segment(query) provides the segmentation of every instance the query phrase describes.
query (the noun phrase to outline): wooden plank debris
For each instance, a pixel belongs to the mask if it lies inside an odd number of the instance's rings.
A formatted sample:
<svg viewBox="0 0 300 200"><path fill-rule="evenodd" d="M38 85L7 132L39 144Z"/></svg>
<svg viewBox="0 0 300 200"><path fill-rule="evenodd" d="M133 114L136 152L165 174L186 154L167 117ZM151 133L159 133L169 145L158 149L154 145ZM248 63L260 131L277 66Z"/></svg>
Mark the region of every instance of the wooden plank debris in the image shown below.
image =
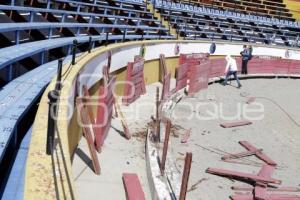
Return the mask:
<svg viewBox="0 0 300 200"><path fill-rule="evenodd" d="M137 174L133 173L123 173L122 178L126 194L126 200L145 200L145 195L141 185L138 177Z"/></svg>
<svg viewBox="0 0 300 200"><path fill-rule="evenodd" d="M116 100L115 103L116 112L118 116L119 117L120 117L121 122L123 129L125 138L128 139L132 138L131 137L131 135L129 131L128 125L126 121L122 111L121 110L120 106L118 102L118 100Z"/></svg>
<svg viewBox="0 0 300 200"><path fill-rule="evenodd" d="M192 160L192 153L188 152L187 154L186 152L185 163L183 173L181 186L179 200L184 200L186 199L186 195L187 191L188 183L190 172Z"/></svg>
<svg viewBox="0 0 300 200"><path fill-rule="evenodd" d="M187 130L184 135L182 139L181 138L181 143L187 143L188 140L190 136L191 132L191 128Z"/></svg>
<svg viewBox="0 0 300 200"><path fill-rule="evenodd" d="M294 187L268 187L267 190L268 191L285 192L300 192L300 188ZM253 191L254 187L249 185L250 186L232 186L231 188L232 190L241 191Z"/></svg>
<svg viewBox="0 0 300 200"><path fill-rule="evenodd" d="M224 176L236 179L241 179L250 181L254 182L263 183L269 184L267 183L280 184L281 184L281 181L276 179L271 178L267 178L252 174L248 173L240 172L229 170L213 168L209 168L205 171L208 173L214 174L217 175Z"/></svg>
<svg viewBox="0 0 300 200"><path fill-rule="evenodd" d="M81 98L77 98L76 101L77 107L77 111L78 111L80 115L80 119L83 127L83 134L87 142L89 148L90 156L91 156L94 170L95 173L99 175L101 171L99 162L95 146L94 145L93 135L95 135L94 132L95 132L93 126L89 117L88 111L86 107L84 107L83 103Z"/></svg>
<svg viewBox="0 0 300 200"><path fill-rule="evenodd" d="M237 121L225 122L220 124L221 127L226 128L230 128L235 127L248 125L252 124L252 122L248 120L239 120Z"/></svg>
<svg viewBox="0 0 300 200"><path fill-rule="evenodd" d="M257 151L260 149L258 149L249 143L250 142L244 141L240 141L239 143L245 148L249 151L256 151L255 156L262 160L266 163L270 165L272 165L276 166L277 164L277 163L270 159L266 154L262 153L262 151Z"/></svg>
<svg viewBox="0 0 300 200"><path fill-rule="evenodd" d="M235 154L224 155L221 159L224 160L235 159L244 157L248 156L255 155L257 151L262 151L262 149L257 149L259 150L252 151L248 151Z"/></svg>
<svg viewBox="0 0 300 200"><path fill-rule="evenodd" d="M169 120L167 120L166 128L165 133L164 140L163 149L162 158L160 166L162 175L164 174L166 160L168 149L169 138L171 130L171 121Z"/></svg>
<svg viewBox="0 0 300 200"><path fill-rule="evenodd" d="M265 200L300 200L300 196L296 195L282 194L268 194ZM239 194L235 195L231 195L230 198L233 200L254 200L254 199L253 195L249 194Z"/></svg>

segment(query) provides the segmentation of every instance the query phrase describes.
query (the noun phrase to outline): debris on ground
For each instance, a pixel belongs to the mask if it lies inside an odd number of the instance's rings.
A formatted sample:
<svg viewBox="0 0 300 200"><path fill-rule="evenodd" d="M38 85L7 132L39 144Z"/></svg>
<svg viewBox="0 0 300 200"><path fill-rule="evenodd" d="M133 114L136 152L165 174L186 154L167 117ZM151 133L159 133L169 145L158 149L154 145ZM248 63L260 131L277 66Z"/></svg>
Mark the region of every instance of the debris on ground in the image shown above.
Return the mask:
<svg viewBox="0 0 300 200"><path fill-rule="evenodd" d="M187 190L187 192L190 192L198 188L198 185L204 181L209 180L208 178L203 178L199 180L194 184L192 185L190 189Z"/></svg>
<svg viewBox="0 0 300 200"><path fill-rule="evenodd" d="M183 136L181 140L181 143L187 143L188 140L191 134L191 128L187 130Z"/></svg>

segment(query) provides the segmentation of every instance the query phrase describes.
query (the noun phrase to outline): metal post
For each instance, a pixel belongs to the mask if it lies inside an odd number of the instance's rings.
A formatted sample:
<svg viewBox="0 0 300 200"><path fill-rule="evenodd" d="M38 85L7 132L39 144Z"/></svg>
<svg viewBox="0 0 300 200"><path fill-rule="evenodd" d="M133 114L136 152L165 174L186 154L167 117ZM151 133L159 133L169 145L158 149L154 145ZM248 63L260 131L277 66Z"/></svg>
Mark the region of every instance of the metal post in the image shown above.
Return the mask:
<svg viewBox="0 0 300 200"><path fill-rule="evenodd" d="M43 65L45 60L45 51L42 51L40 57L40 65Z"/></svg>
<svg viewBox="0 0 300 200"><path fill-rule="evenodd" d="M188 152L190 153L186 153L184 169L182 179L182 181L180 193L179 200L184 200L186 199L186 195L187 191L188 183L190 172L192 160L192 153Z"/></svg>
<svg viewBox="0 0 300 200"><path fill-rule="evenodd" d="M33 12L34 11L30 12L30 22L33 22L34 20L35 13Z"/></svg>
<svg viewBox="0 0 300 200"><path fill-rule="evenodd" d="M161 174L164 175L165 168L166 158L168 150L168 146L170 133L171 127L171 122L172 121L168 120L166 126L165 134L164 139L163 150L161 163L160 164Z"/></svg>
<svg viewBox="0 0 300 200"><path fill-rule="evenodd" d="M49 104L48 119L47 139L46 147L46 151L47 155L51 155L53 154L55 134L55 128L56 110L56 105L58 98L59 93L55 90L53 90L48 93Z"/></svg>
<svg viewBox="0 0 300 200"><path fill-rule="evenodd" d="M6 74L7 78L7 80L6 78L7 82L10 82L13 78L13 65L11 64L6 67L7 69L7 76Z"/></svg>
<svg viewBox="0 0 300 200"><path fill-rule="evenodd" d="M51 7L51 0L47 0L47 9L50 9Z"/></svg>
<svg viewBox="0 0 300 200"><path fill-rule="evenodd" d="M160 124L161 120L160 122L159 111L160 102L159 99L159 87L156 87L156 133L154 141L156 142L160 142Z"/></svg>
<svg viewBox="0 0 300 200"><path fill-rule="evenodd" d="M142 31L142 40L144 40L144 31Z"/></svg>
<svg viewBox="0 0 300 200"><path fill-rule="evenodd" d="M63 59L59 59L58 62L57 78L56 83L55 90L59 91L60 90L62 85L61 82L62 67L63 63Z"/></svg>
<svg viewBox="0 0 300 200"><path fill-rule="evenodd" d="M106 36L106 41L105 46L109 45L108 44L108 39L109 33L107 31Z"/></svg>
<svg viewBox="0 0 300 200"><path fill-rule="evenodd" d="M77 43L77 40L73 40L72 56L72 65L75 65L76 64L75 60L76 62L75 58L76 59Z"/></svg>
<svg viewBox="0 0 300 200"><path fill-rule="evenodd" d="M52 28L49 28L48 35L48 39L51 39L53 35L53 31Z"/></svg>
<svg viewBox="0 0 300 200"><path fill-rule="evenodd" d="M89 46L88 53L91 53L92 45L92 37L90 35L89 40Z"/></svg>
<svg viewBox="0 0 300 200"><path fill-rule="evenodd" d="M18 45L20 40L20 32L21 31L17 30L15 32L15 44Z"/></svg>
<svg viewBox="0 0 300 200"><path fill-rule="evenodd" d="M126 28L123 33L123 37L122 41L125 42L126 34Z"/></svg>

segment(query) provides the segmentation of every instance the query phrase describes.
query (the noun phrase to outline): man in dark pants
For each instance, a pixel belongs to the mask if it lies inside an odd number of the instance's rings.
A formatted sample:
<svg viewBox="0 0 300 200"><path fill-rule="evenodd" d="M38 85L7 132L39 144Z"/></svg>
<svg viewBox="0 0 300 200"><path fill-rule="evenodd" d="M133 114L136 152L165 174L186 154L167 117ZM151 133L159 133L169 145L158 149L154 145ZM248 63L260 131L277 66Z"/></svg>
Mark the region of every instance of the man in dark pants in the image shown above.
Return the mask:
<svg viewBox="0 0 300 200"><path fill-rule="evenodd" d="M247 65L250 58L250 52L246 45L243 46L243 51L240 52L240 53L242 57L242 72L240 73L244 74L247 74Z"/></svg>

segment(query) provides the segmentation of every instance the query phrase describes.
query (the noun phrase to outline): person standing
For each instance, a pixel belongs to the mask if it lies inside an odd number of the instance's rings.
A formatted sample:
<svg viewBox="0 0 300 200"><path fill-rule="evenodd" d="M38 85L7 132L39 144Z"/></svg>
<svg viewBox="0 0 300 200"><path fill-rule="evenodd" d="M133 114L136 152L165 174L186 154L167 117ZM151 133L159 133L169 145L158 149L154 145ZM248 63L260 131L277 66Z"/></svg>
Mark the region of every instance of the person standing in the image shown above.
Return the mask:
<svg viewBox="0 0 300 200"><path fill-rule="evenodd" d="M242 57L242 74L248 74L247 67L248 62L250 58L250 52L246 45L243 46L243 51L240 52L240 54Z"/></svg>
<svg viewBox="0 0 300 200"><path fill-rule="evenodd" d="M228 78L232 75L234 75L235 80L236 79L238 86L239 89L242 86L237 75L237 65L236 60L229 55L227 55L226 58L227 64L225 70L224 74L225 73L226 74L225 79L223 83L224 86L227 85Z"/></svg>

